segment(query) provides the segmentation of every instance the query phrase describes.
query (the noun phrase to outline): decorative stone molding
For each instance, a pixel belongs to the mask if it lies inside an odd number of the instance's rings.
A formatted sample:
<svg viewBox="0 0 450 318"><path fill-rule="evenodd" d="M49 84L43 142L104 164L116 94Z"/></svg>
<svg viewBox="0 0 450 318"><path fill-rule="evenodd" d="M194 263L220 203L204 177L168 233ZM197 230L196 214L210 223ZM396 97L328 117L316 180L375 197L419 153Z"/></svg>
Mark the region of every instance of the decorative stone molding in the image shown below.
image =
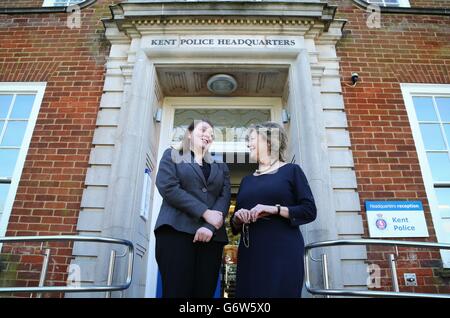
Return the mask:
<svg viewBox="0 0 450 318"><path fill-rule="evenodd" d="M297 163L303 163L313 189L320 199L320 222L305 227L305 237L312 240L335 239L341 235L358 234L361 222L360 211L346 119L340 84L339 65L334 46L340 38L344 20L334 20L335 8L321 2L306 3L283 1L259 2L239 1L201 1L196 2L128 2L112 6L113 19L103 20L107 38L111 43L111 52L108 58L104 92L90 162L93 166L88 175L82 208L83 218L78 224L80 232L98 228L102 235L111 235L129 238L140 246L139 262L152 253L151 236L137 235L140 220L135 218L136 209L140 196L141 175L134 169L144 163L144 153L152 152L153 161L157 155L155 151L159 134L151 119L152 107L160 107L164 96L159 84L154 64L164 59L165 64L204 63L213 56L215 62L229 60L236 64L236 58L260 65L282 61L290 67L290 78L282 96L292 115L290 126L296 141L296 157ZM148 39L163 36L194 35L256 35L297 37L299 47L289 48L236 49L232 47L215 51L211 48L164 48L160 50L148 46ZM364 265L364 251L342 253L338 250L330 254L330 269L333 286L357 285L364 281L360 275ZM106 266L107 256L86 251L85 256L79 248L77 260L85 261L95 254L96 260L89 263L99 271ZM145 266L139 265L136 282L125 295L141 295ZM341 281L342 272L353 271L355 279L350 282ZM96 220L95 227L89 225L89 215ZM108 179L111 183L104 188Z"/></svg>
<svg viewBox="0 0 450 318"><path fill-rule="evenodd" d="M285 28L304 28L308 29L317 24L326 33L335 19L336 7L323 2L272 1L202 1L190 2L164 1L162 2L125 2L111 6L112 18L103 20L106 29L111 23L115 23L119 29L127 34L138 32L144 27L159 27L164 28L168 27L219 26L233 26L237 27L254 26L276 27Z"/></svg>

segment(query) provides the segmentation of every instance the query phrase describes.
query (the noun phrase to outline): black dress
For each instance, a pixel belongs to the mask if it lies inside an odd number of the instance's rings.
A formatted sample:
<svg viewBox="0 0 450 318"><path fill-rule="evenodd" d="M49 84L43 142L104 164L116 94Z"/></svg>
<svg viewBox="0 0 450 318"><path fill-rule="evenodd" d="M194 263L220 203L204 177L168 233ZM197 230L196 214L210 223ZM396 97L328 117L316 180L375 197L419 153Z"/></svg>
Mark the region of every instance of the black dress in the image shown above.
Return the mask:
<svg viewBox="0 0 450 318"><path fill-rule="evenodd" d="M313 196L306 178L300 166L293 164L286 164L273 173L256 176L250 175L243 178L237 196L235 212L242 208L251 210L256 204L288 206L289 212L289 219L276 215L258 219L255 223L251 223L248 227L249 247L244 246L242 232L238 250L236 286L236 297L301 297L304 272L304 241L299 226L313 221L316 217L316 208ZM242 227L237 230L233 229L235 233L241 231Z"/></svg>

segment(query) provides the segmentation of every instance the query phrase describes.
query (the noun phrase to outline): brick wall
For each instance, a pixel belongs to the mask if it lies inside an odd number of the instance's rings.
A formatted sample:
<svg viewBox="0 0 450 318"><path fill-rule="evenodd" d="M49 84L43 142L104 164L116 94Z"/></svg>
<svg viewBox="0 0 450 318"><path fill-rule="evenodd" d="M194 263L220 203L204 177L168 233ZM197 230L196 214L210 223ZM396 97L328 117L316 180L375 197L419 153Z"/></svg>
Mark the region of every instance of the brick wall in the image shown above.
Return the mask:
<svg viewBox="0 0 450 318"><path fill-rule="evenodd" d="M103 87L105 58L108 52L108 45L104 38L104 33L100 18L110 16L108 6L112 1L99 1L94 5L81 11L81 28L70 29L66 26L67 14L11 15L0 16L0 82L13 81L24 82L45 81L47 86L25 163L7 230L6 236L75 234L78 215L99 103ZM15 244L3 248L3 285L36 286L42 261L40 245L25 245ZM65 274L71 258L71 244L64 243L52 244L52 256L46 284L65 284Z"/></svg>
<svg viewBox="0 0 450 318"><path fill-rule="evenodd" d="M70 29L66 27L67 14L51 14L0 16L0 81L47 81L47 86L16 197L7 232L7 236L75 234L78 214L98 107L103 87L104 65L108 50L100 19L110 15L108 7L113 1L102 0L82 11L82 29ZM399 85L402 82L450 83L449 66L450 18L436 16L382 15L382 29L368 29L366 23L367 13L347 0L336 2L340 5L338 16L349 20L343 37L338 46L338 54L341 59L343 90L348 118L362 209L366 199L388 199L421 200L424 204L430 235L429 241L436 241L416 152ZM37 285L42 260L40 245L18 245L4 247L1 284L23 286ZM440 270L440 255L436 252L407 250L400 253L399 278L405 270L418 274L419 287L414 291L450 292L449 283L436 273ZM52 253L47 284L65 284L67 267L71 258L71 244L52 244ZM369 253L370 261L383 266L383 289L390 288L386 258L392 249L371 249ZM15 6L40 6L43 0L2 0L0 6L4 7L8 2ZM410 0L413 6L443 7L447 1ZM345 85L354 70L360 74L361 82L353 89Z"/></svg>
<svg viewBox="0 0 450 318"><path fill-rule="evenodd" d="M410 5L411 7L428 8L432 7L439 8L448 8L450 5L449 1L447 0L409 0Z"/></svg>
<svg viewBox="0 0 450 318"><path fill-rule="evenodd" d="M44 2L44 0L2 0L0 3L0 8L8 8L27 7L41 7Z"/></svg>
<svg viewBox="0 0 450 318"><path fill-rule="evenodd" d="M450 83L450 17L435 16L383 14L381 18L381 29L369 29L366 24L367 14L364 10L353 5L348 1L339 2L338 16L349 20L344 30L344 36L337 46L337 52L340 59L343 93L348 121L363 216L365 224L365 235L368 236L364 201L369 200L421 200L424 205L426 219L430 236L426 241L436 241L436 239L415 146L399 83ZM437 250L400 249L398 272L401 291L430 292L450 292L449 280L440 276L441 259ZM369 262L382 266L382 289L390 290L391 286L387 256L394 248L373 248L369 249ZM403 272L417 273L419 286L416 288L404 287ZM352 72L359 72L360 81L355 88L347 86ZM411 1L418 4L432 3L430 1Z"/></svg>

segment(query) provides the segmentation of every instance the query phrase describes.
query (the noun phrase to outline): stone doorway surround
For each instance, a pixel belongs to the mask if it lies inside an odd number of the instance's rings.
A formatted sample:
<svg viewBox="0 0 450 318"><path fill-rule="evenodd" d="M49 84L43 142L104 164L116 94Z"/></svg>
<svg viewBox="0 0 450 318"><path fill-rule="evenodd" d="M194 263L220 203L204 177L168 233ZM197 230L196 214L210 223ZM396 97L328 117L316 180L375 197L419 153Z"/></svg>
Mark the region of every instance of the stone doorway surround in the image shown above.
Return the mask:
<svg viewBox="0 0 450 318"><path fill-rule="evenodd" d="M167 1L130 1L111 6L112 19L103 20L106 36L112 47L107 61L104 88L88 169L78 225L79 234L109 236L128 239L134 242L136 249L134 279L131 288L121 293L113 293L113 297L154 297L156 290L156 271L154 259L154 239L152 228L157 212L153 210L147 221L140 217L140 206L145 166L157 168L160 127L153 119L154 112L163 105L164 95L158 80L158 69L165 67L207 65L224 67L240 65L259 67L285 65L288 69L288 83L283 98L283 106L291 115L290 123L286 125L290 135L290 152L305 171L316 199L319 213L316 221L301 228L306 242L343 238L359 238L363 233L359 200L340 82L339 63L335 49L345 22L334 18L335 8L321 1L199 1L195 2ZM350 287L364 288L366 284L366 250L361 247L345 247L328 251L331 286L335 288ZM88 248L81 243L74 246L74 263L80 266L83 284L105 283L109 254L102 249ZM232 42L222 45L217 41L224 38L265 40L264 44L251 46ZM123 281L124 260L118 258L114 282ZM313 264L313 284L321 286L320 266ZM213 39L190 45L182 39ZM98 294L77 296L99 297Z"/></svg>

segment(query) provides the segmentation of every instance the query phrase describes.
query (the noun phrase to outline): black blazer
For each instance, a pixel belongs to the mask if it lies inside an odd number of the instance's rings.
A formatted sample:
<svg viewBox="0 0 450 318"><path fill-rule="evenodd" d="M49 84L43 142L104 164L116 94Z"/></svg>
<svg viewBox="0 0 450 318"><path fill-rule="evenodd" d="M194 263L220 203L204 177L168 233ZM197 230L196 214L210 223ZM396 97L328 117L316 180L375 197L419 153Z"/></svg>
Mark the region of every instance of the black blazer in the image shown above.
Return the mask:
<svg viewBox="0 0 450 318"><path fill-rule="evenodd" d="M225 229L225 221L223 226L216 231L214 227L205 221L202 216L207 209L217 210L222 212L225 219L229 209L230 203L230 178L228 166L224 163L213 160L209 156L205 156L205 160L211 164L211 171L208 180L206 180L198 164L196 164L191 153L181 155L179 151L170 147L164 153L161 159L156 179L156 186L163 199L158 218L155 227L155 232L163 225L169 225L179 231L187 233L194 234L201 227L206 227L214 231L213 241L228 243L228 238Z"/></svg>

